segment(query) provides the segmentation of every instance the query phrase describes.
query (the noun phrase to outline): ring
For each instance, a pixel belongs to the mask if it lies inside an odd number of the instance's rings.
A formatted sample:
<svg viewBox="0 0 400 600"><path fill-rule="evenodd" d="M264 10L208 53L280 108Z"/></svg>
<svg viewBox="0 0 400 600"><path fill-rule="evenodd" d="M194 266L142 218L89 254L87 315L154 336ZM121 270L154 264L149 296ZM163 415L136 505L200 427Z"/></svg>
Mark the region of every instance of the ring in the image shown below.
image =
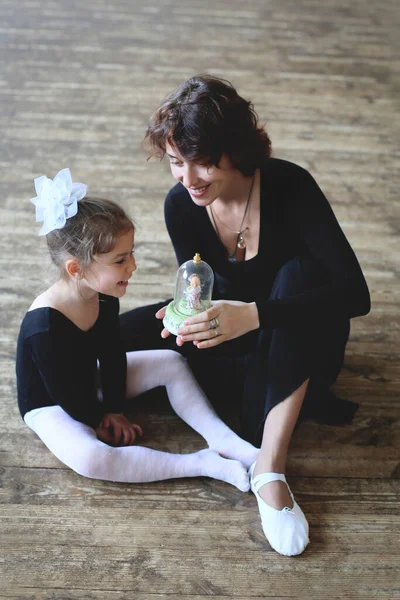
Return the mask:
<svg viewBox="0 0 400 600"><path fill-rule="evenodd" d="M209 325L210 323L210 328L214 328L213 329L219 326L219 323L218 318L214 318L210 320Z"/></svg>
<svg viewBox="0 0 400 600"><path fill-rule="evenodd" d="M215 337L218 337L220 335L219 332L219 327L217 326L213 328L214 330Z"/></svg>

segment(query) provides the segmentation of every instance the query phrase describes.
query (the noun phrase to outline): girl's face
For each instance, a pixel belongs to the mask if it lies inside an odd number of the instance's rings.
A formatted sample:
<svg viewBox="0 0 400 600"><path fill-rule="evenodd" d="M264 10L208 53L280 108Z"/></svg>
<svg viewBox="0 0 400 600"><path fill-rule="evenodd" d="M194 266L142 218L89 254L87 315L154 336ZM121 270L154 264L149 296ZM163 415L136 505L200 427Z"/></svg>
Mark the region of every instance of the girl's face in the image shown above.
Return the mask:
<svg viewBox="0 0 400 600"><path fill-rule="evenodd" d="M232 181L237 172L231 165L230 161L227 155L223 153L218 167L203 165L192 161L188 161L183 158L175 148L167 144L166 149L166 153L169 158L171 171L173 176L178 182L182 183L189 193L193 201L200 206L206 206L211 204L217 198L224 198L232 187Z"/></svg>
<svg viewBox="0 0 400 600"><path fill-rule="evenodd" d="M84 280L89 287L94 291L119 298L125 295L129 280L136 269L136 263L133 255L134 249L134 231L132 230L127 233L120 236L114 248L108 253L96 255L85 273Z"/></svg>

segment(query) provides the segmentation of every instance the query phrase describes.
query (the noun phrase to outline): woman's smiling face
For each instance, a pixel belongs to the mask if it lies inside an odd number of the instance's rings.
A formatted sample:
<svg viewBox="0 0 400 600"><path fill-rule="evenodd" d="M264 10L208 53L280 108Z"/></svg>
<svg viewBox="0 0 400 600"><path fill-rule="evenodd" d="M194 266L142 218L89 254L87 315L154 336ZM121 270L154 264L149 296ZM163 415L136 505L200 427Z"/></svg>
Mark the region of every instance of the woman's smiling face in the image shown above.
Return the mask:
<svg viewBox="0 0 400 600"><path fill-rule="evenodd" d="M229 159L227 155L223 154L221 158L218 166L201 164L198 162L186 160L181 156L176 148L167 144L166 149L166 153L170 162L171 173L178 182L182 183L189 193L193 201L200 206L206 206L211 204L216 198L225 196L232 183L232 178L235 171L232 167Z"/></svg>

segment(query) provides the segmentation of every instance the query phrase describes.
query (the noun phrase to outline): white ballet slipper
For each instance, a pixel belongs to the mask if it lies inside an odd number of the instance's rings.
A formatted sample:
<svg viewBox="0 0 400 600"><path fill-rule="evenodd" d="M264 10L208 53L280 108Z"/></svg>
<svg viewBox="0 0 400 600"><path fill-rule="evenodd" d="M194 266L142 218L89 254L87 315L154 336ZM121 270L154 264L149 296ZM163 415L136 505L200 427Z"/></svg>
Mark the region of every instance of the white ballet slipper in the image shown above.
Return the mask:
<svg viewBox="0 0 400 600"><path fill-rule="evenodd" d="M276 473L263 473L254 477L253 475L256 462L249 469L251 489L257 500L262 525L264 533L269 543L274 550L283 555L290 556L301 554L304 550L309 542L309 527L305 515L295 500L286 480L285 475ZM293 508L286 507L281 510L276 509L266 503L259 494L260 488L266 484L277 480L282 481L287 485L289 493L293 503Z"/></svg>

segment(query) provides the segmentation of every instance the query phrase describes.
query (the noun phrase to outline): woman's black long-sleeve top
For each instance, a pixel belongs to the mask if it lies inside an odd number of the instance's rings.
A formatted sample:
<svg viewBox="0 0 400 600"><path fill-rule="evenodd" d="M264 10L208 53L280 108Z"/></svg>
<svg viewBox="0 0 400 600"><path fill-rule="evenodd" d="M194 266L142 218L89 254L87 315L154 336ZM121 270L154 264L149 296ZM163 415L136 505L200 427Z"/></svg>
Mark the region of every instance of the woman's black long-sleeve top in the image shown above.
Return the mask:
<svg viewBox="0 0 400 600"><path fill-rule="evenodd" d="M328 201L312 176L302 167L280 159L271 158L261 167L260 220L260 232L258 254L250 260L233 263L228 261L225 250L210 221L205 207L198 207L182 184L178 183L168 193L165 203L165 218L167 227L179 265L192 258L197 251L214 271L215 279L213 298L256 302L261 328L285 327L314 318L329 319L331 315L340 315L350 318L367 314L370 309L369 291L358 261L337 220ZM297 256L310 256L317 260L325 269L327 276L323 285L283 300L268 300L277 273L286 262Z"/></svg>

